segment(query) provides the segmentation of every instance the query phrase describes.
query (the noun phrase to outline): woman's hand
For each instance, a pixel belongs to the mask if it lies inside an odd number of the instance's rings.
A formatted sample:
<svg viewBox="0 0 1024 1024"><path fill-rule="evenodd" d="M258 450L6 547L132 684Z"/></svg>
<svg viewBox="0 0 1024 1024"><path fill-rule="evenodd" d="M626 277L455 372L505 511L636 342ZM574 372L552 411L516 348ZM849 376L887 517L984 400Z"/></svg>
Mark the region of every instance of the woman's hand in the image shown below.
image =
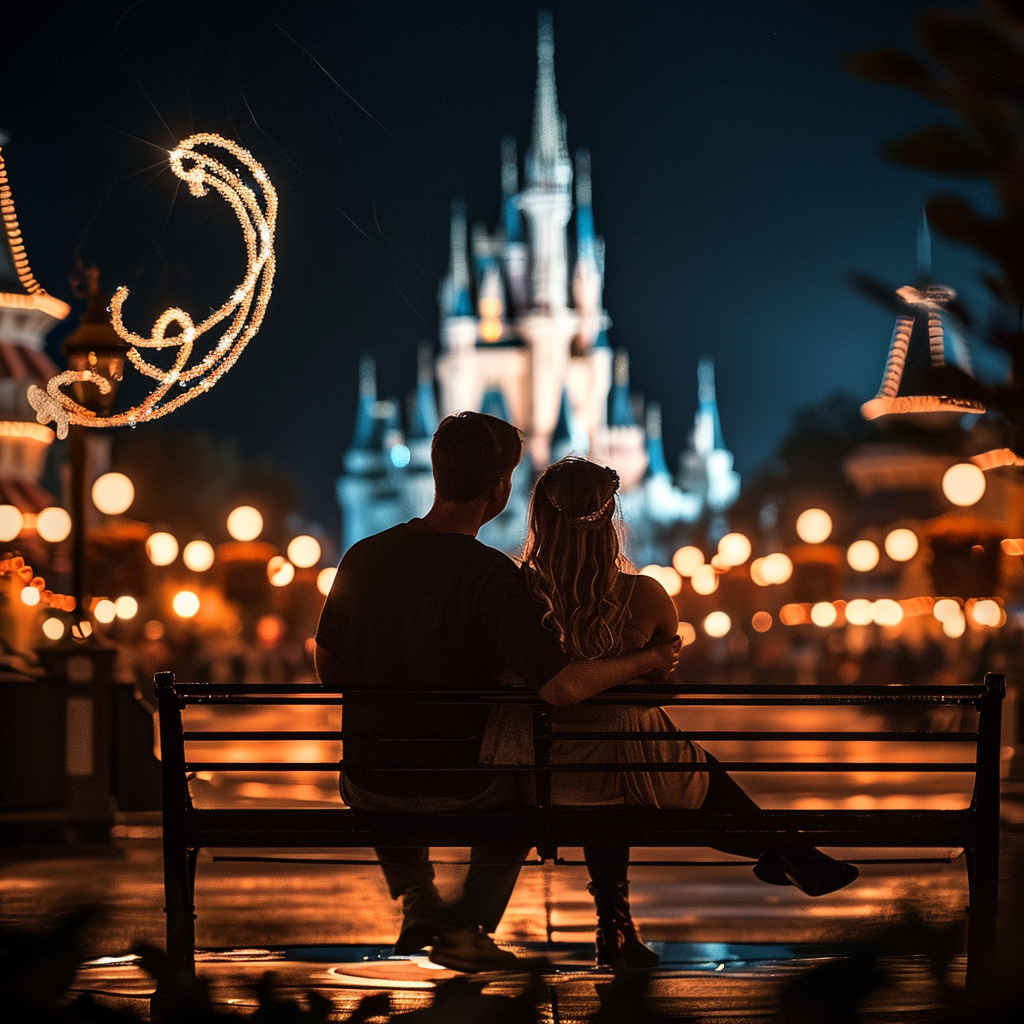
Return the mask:
<svg viewBox="0 0 1024 1024"><path fill-rule="evenodd" d="M667 642L656 642L644 650L651 659L651 666L644 676L654 682L667 682L671 676L679 662L682 645L681 637L675 635Z"/></svg>

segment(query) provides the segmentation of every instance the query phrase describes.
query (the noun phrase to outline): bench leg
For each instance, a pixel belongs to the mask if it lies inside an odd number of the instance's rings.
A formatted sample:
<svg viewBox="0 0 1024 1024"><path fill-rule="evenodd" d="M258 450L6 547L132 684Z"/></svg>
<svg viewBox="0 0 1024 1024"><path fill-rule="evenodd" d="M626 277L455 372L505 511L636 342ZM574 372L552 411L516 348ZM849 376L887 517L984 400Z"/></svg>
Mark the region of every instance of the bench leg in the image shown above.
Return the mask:
<svg viewBox="0 0 1024 1024"><path fill-rule="evenodd" d="M969 992L976 995L980 993L985 982L994 973L997 929L998 881L999 864L998 844L986 844L965 850L968 874L969 890L966 984Z"/></svg>
<svg viewBox="0 0 1024 1024"><path fill-rule="evenodd" d="M171 977L194 978L195 971L194 882L198 849L190 848L169 855L166 849L164 859L165 905L167 937L166 945Z"/></svg>

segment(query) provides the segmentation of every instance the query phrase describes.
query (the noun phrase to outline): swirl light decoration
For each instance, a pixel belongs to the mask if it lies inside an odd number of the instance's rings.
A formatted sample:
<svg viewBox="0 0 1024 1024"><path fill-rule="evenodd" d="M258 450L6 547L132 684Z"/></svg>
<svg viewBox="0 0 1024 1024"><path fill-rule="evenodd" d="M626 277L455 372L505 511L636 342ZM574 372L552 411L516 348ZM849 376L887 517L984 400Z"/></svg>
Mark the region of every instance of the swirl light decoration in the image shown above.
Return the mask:
<svg viewBox="0 0 1024 1024"><path fill-rule="evenodd" d="M273 247L278 201L276 192L263 167L240 145L214 133L198 133L184 139L169 154L171 171L186 184L194 197L204 197L212 187L231 206L243 230L247 260L246 275L227 301L197 326L188 312L176 307L165 310L157 319L147 339L125 328L121 311L130 290L121 286L111 299L111 321L115 331L130 347L126 357L140 373L157 381L156 387L141 403L125 411L103 417L90 411L61 390L79 381L91 382L103 394L109 393L112 383L96 370L68 370L54 375L43 389L33 385L27 393L39 423L55 422L57 437L66 438L71 423L94 427L131 426L167 415L201 393L208 391L233 365L261 325L271 293L276 264ZM262 193L262 201L240 176L199 146L223 149L247 168ZM199 361L188 365L198 338L224 323L227 330ZM170 369L164 369L146 360L143 349L177 349ZM186 390L167 397L175 384ZM175 323L180 332L168 336L167 331Z"/></svg>

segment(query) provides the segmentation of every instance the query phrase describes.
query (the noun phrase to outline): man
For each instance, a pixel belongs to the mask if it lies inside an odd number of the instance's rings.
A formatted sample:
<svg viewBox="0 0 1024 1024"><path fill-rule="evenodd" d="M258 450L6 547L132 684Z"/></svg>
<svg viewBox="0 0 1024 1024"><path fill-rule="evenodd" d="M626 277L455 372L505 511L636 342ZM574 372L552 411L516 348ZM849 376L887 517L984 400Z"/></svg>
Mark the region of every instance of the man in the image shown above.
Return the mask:
<svg viewBox="0 0 1024 1024"><path fill-rule="evenodd" d="M348 805L366 810L436 812L504 807L517 802L511 776L477 767L488 708L434 704L420 695L430 690L477 690L499 687L504 670L511 670L551 703L570 703L648 672L668 676L678 660L679 640L615 658L570 662L561 650L556 633L541 626L541 615L512 559L476 540L478 529L505 509L523 448L521 434L504 420L470 411L445 418L431 443L436 498L428 514L357 543L344 556L322 614L316 637L316 669L325 685L344 691L345 770L340 789ZM458 970L485 970L514 965L514 955L497 947L488 935L497 927L529 848L474 847L462 895L456 905L443 909L426 848L378 848L377 852L392 898L403 900L403 925L394 952L405 954L430 944L432 962Z"/></svg>

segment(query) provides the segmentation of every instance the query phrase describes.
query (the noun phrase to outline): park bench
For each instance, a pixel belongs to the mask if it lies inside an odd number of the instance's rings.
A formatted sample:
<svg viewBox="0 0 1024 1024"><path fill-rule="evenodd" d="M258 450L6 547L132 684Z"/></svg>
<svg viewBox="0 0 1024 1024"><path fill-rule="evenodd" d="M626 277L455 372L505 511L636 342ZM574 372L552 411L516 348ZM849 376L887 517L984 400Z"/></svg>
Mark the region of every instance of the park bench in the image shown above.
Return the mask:
<svg viewBox="0 0 1024 1024"><path fill-rule="evenodd" d="M716 728L697 728L684 734L716 751L716 742L749 751L767 743L772 759L727 760L684 770L724 770L749 780L749 773L957 773L972 786L969 805L959 809L885 808L764 809L754 815L636 807L583 808L550 804L553 772L620 770L634 765L551 764L551 746L561 738L585 738L596 734L551 732L551 708L527 691L435 693L431 703L527 704L533 709L535 765L499 767L494 770L531 773L536 787L536 805L499 810L424 815L368 812L343 807L195 807L188 779L207 772L337 772L344 761L291 762L199 759L188 752L229 744L257 741L344 741L344 731L186 730L182 711L191 706L342 705L345 697L310 684L218 685L176 682L172 672L156 674L162 766L164 882L168 956L175 970L195 973L194 891L197 854L201 849L314 850L419 845L438 847L533 843L541 862L564 863L558 851L621 837L637 848L685 848L717 846L739 838L766 846L797 837L821 847L964 850L969 885L967 984L976 987L994 956L998 881L1000 724L1004 676L989 673L980 685L819 686L695 684L677 687L646 684L621 687L592 699L713 710ZM739 709L755 709L763 717L778 709L791 718L813 708L811 728L743 730L716 727ZM886 756L874 761L814 760L806 745L848 741L885 745ZM962 760L899 760L915 749L942 750L935 744L954 744ZM850 729L850 715L866 709L872 729ZM840 728L821 728L831 714ZM396 695L380 693L374 699L393 700Z"/></svg>

